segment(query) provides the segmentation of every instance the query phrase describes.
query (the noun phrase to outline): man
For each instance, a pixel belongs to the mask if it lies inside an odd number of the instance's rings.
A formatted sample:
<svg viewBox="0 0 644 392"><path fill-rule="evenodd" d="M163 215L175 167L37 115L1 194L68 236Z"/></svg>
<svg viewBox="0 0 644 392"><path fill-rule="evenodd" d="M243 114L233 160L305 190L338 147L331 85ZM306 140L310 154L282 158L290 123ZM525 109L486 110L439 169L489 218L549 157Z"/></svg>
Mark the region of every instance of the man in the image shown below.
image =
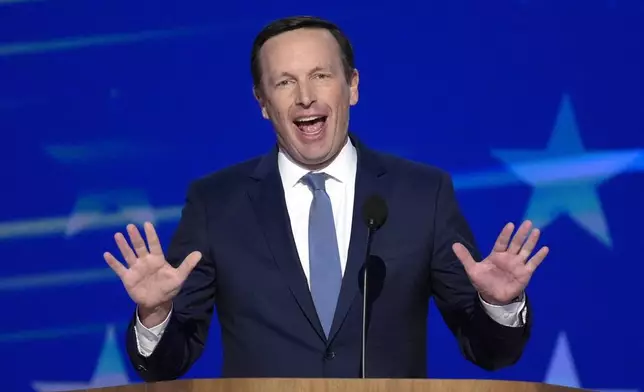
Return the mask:
<svg viewBox="0 0 644 392"><path fill-rule="evenodd" d="M385 199L389 213L386 223L375 233L370 254L380 262L373 279L380 281L369 306L366 377L409 378L426 377L426 319L431 296L458 342L465 357L483 368L493 370L513 364L519 359L530 332L531 314L524 288L549 249L543 248L530 258L540 233L525 221L515 233L512 223L503 228L490 254L481 260L466 222L460 213L449 176L441 170L370 150L348 131L349 107L357 103L359 78L349 41L335 25L317 18L297 17L275 21L257 36L251 58L254 91L263 116L272 122L279 146L265 155L230 167L191 183L178 227L165 256L151 223L144 224L147 245L135 225L126 227L134 250L120 232L115 237L127 267L105 252L105 260L120 278L137 308L128 332L127 351L141 377L148 381L180 378L201 355L216 307L223 337L223 377L360 377L362 306L360 271L365 261L367 228L362 219L362 205L374 193Z"/></svg>

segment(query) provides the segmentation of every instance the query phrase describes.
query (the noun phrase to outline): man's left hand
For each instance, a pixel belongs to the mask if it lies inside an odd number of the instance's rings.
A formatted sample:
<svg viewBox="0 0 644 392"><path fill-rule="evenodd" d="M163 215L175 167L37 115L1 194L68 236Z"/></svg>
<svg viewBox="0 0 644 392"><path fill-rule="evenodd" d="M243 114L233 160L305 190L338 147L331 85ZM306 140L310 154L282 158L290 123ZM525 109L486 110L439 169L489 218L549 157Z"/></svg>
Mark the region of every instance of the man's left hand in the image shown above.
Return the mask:
<svg viewBox="0 0 644 392"><path fill-rule="evenodd" d="M459 243L453 244L453 250L463 265L470 280L484 301L494 305L507 305L522 294L534 272L547 255L549 251L548 247L542 247L535 255L528 259L536 246L540 235L539 229L532 230L532 222L524 221L512 239L514 224L508 223L503 229L497 239L491 253L485 259L480 262L475 261L466 247Z"/></svg>

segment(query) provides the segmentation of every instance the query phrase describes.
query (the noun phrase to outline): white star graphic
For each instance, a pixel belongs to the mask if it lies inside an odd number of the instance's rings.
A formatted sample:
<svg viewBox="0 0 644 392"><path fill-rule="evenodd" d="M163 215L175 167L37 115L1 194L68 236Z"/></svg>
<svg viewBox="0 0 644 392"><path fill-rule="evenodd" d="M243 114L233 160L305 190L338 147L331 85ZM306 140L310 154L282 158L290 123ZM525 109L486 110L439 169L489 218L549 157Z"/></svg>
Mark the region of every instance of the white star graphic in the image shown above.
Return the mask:
<svg viewBox="0 0 644 392"><path fill-rule="evenodd" d="M106 336L104 344L98 360L97 366L91 379L89 382L73 382L67 381L55 382L45 381L47 382L37 381L32 383L32 388L38 392L54 392L69 391L83 389L125 385L130 383L120 354L115 336L115 330L113 326L109 326L106 332Z"/></svg>
<svg viewBox="0 0 644 392"><path fill-rule="evenodd" d="M565 213L607 247L613 244L597 190L599 185L616 175L629 169L640 156L641 151L617 151L587 152L582 143L570 99L564 95L551 139L545 150L493 150L493 155L506 163L510 171L524 182L534 187L524 219L530 219L538 227L543 228Z"/></svg>
<svg viewBox="0 0 644 392"><path fill-rule="evenodd" d="M568 387L575 388L583 388L579 379L566 334L562 332L558 336L554 352L545 378L544 383ZM636 389L592 389L601 392L640 392Z"/></svg>

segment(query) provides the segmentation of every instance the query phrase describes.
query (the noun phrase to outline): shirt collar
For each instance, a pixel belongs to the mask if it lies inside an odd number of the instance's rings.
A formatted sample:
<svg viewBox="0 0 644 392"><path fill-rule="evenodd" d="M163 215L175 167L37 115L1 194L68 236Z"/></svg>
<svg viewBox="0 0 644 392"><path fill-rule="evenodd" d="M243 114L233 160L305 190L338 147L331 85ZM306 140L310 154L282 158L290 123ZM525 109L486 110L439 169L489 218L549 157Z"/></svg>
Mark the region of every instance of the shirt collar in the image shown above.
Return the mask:
<svg viewBox="0 0 644 392"><path fill-rule="evenodd" d="M351 179L356 170L357 162L357 153L355 148L348 137L347 142L334 160L326 167L315 172L323 172L341 183L345 183ZM300 166L293 161L281 148L278 154L278 167L285 189L293 187L300 181L303 176L310 172L310 170Z"/></svg>

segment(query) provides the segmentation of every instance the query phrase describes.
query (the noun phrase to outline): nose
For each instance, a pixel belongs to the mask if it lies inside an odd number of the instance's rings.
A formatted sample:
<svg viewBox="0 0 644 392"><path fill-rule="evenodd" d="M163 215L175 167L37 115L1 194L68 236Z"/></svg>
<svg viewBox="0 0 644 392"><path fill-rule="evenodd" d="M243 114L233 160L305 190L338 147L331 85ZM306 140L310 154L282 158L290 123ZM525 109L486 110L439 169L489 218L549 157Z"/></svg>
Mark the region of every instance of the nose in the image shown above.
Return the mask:
<svg viewBox="0 0 644 392"><path fill-rule="evenodd" d="M309 107L315 100L315 93L313 88L307 83L299 83L296 94L296 104L305 107Z"/></svg>

